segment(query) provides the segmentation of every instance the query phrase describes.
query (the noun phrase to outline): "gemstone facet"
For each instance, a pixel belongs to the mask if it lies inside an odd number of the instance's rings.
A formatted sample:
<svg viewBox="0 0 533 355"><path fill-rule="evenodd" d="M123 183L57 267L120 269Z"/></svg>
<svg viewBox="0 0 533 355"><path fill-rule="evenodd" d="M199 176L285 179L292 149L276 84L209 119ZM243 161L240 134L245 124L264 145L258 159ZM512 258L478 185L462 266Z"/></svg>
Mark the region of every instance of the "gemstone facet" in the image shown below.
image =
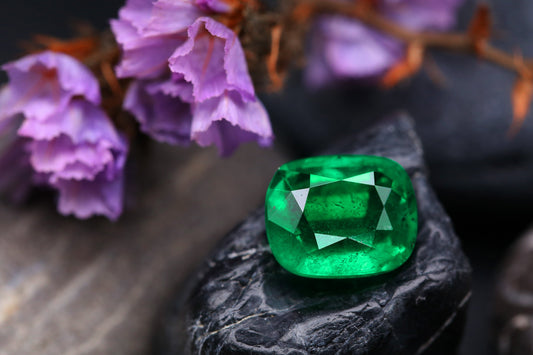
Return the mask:
<svg viewBox="0 0 533 355"><path fill-rule="evenodd" d="M300 276L316 278L340 278L363 277L385 273L396 269L408 259L415 245L418 224L416 198L409 176L399 164L387 158L374 156L346 156L339 155L314 157L290 162L279 168L268 187L266 198L266 231L270 246L276 259L285 269Z"/></svg>

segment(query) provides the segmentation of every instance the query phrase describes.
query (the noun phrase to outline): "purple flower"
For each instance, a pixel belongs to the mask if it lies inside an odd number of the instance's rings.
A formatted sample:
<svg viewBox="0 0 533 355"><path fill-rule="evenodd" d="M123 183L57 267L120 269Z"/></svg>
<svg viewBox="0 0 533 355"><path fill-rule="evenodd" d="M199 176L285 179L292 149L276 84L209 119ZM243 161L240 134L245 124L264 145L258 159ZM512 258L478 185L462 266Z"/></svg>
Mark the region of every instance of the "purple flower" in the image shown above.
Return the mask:
<svg viewBox="0 0 533 355"><path fill-rule="evenodd" d="M186 145L190 142L192 113L191 112L191 105L187 102L186 98L192 98L192 93L190 85L182 80L176 80L171 79L164 81L137 81L132 84L129 89L124 102L124 108L130 112L136 117L140 124L140 129L147 134L159 141L171 144L179 144Z"/></svg>
<svg viewBox="0 0 533 355"><path fill-rule="evenodd" d="M310 84L314 86L322 86L333 80L348 78L367 78L377 76L382 74L400 60L403 54L402 44L395 40L371 29L358 22L351 19L339 16L326 16L319 20L312 31L311 43L306 74Z"/></svg>
<svg viewBox="0 0 533 355"><path fill-rule="evenodd" d="M72 101L65 111L56 114L42 122L36 120L26 119L19 130L18 135L32 139L31 150L31 162L36 172L50 174L50 182L55 183L58 179L93 180L98 173L105 171L109 179L113 179L116 174L114 161L124 161L127 145L123 137L119 136L108 117L101 109L86 101L77 99Z"/></svg>
<svg viewBox="0 0 533 355"><path fill-rule="evenodd" d="M119 76L136 78L129 89L123 107L133 114L139 122L142 131L159 141L174 144L186 144L192 140L203 146L215 144L223 155L227 155L244 142L254 140L261 145L272 144L272 132L266 111L256 96L249 73L243 49L235 32L206 15L214 13L229 13L235 10L230 1L216 0L201 0L179 1L175 0L137 1L130 0L120 12L118 20L112 21L112 28L123 51L123 58L117 70Z"/></svg>
<svg viewBox="0 0 533 355"><path fill-rule="evenodd" d="M255 94L252 82L249 76L243 50L234 32L222 24L208 17L203 17L198 19L189 27L188 32L189 39L175 51L169 60L171 72L184 74L185 80L192 83L195 101L200 102L222 95L227 90L237 90L245 100L255 100Z"/></svg>
<svg viewBox="0 0 533 355"><path fill-rule="evenodd" d="M123 52L122 60L116 69L116 73L119 78L133 77L140 78L156 78L168 72L168 59L178 45L184 42L184 37L179 35L156 36L150 37L142 37L137 30L132 25L125 21L116 20L111 22L111 26L116 36L117 41L121 44Z"/></svg>
<svg viewBox="0 0 533 355"><path fill-rule="evenodd" d="M22 112L27 118L42 119L54 113L63 109L74 96L82 96L87 100L95 104L99 104L101 100L98 81L85 66L73 58L66 55L47 51L42 53L28 56L16 61L4 65L3 69L7 72L10 83L8 87L3 89L0 101L2 105L0 116L8 117Z"/></svg>
<svg viewBox="0 0 533 355"><path fill-rule="evenodd" d="M128 0L126 4L119 12L119 20L111 20L111 26L118 42L123 50L123 58L116 70L119 77L154 78L162 75L168 71L168 59L175 49L186 40L186 30L202 13L201 9L192 1L182 0L161 0L157 1L147 0Z"/></svg>
<svg viewBox="0 0 533 355"><path fill-rule="evenodd" d="M49 185L59 190L59 211L65 214L73 214L79 218L87 218L95 214L102 214L112 219L118 218L122 211L123 191L117 187L122 185L123 173L128 147L126 140L117 133L110 120L100 108L85 100L75 99L64 110L42 121L26 119L19 130L19 135L33 140L29 143L30 161L35 171L46 176ZM87 189L93 192L101 190L100 194L92 196L89 205L86 199L86 192L79 189ZM66 200L68 204L61 204ZM78 190L73 189L77 186Z"/></svg>
<svg viewBox="0 0 533 355"><path fill-rule="evenodd" d="M226 156L230 155L241 143L251 141L257 141L260 146L268 146L272 144L273 136L267 112L259 100L249 101L245 101L239 93L235 91L229 91L219 96L195 105L193 117L191 137L201 146L207 146L213 144L217 146L221 155Z"/></svg>
<svg viewBox="0 0 533 355"><path fill-rule="evenodd" d="M122 174L109 181L102 173L93 180L59 180L55 186L59 192L58 208L59 212L65 215L74 214L77 218L84 219L89 218L95 215L103 215L112 220L116 220L121 215L123 208L123 198L124 184ZM117 170L122 168L117 166Z"/></svg>
<svg viewBox="0 0 533 355"><path fill-rule="evenodd" d="M318 19L310 35L312 35L306 75L309 83L313 86L322 86L334 80L345 79L349 78L354 79L379 77L401 59L404 54L404 47L402 43L362 24L356 20L341 16L327 15ZM455 11L463 0L379 0L377 10L390 20L412 30L447 30L455 24Z"/></svg>
<svg viewBox="0 0 533 355"><path fill-rule="evenodd" d="M18 159L20 167L13 164L13 170L4 174L0 180L0 188L7 188L14 177L53 188L59 192L59 212L66 214L73 214L79 218L86 218L100 213L114 220L121 214L123 201L123 173L128 147L126 140L116 130L111 121L99 106L100 100L99 83L85 66L74 59L63 54L46 52L26 57L5 66L11 82L0 91L0 103L9 109L0 109L0 131L4 131L17 120L21 121L13 146L0 157L0 165L8 163L14 159Z"/></svg>

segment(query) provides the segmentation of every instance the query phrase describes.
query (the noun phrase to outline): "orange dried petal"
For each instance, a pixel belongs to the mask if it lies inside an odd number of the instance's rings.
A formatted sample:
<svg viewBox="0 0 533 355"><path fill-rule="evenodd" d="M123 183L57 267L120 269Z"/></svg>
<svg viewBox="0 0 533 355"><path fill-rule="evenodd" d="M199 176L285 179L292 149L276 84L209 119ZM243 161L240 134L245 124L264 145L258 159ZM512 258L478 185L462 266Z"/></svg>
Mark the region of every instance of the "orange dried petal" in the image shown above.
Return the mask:
<svg viewBox="0 0 533 355"><path fill-rule="evenodd" d="M72 40L61 40L54 37L42 35L37 35L34 39L36 43L43 46L50 51L62 53L69 55L79 60L83 60L95 52L98 46L98 40L94 37L77 38Z"/></svg>
<svg viewBox="0 0 533 355"><path fill-rule="evenodd" d="M513 121L509 130L509 135L515 135L520 129L528 113L530 108L533 95L533 80L521 77L515 82L512 92L512 99L513 117Z"/></svg>
<svg viewBox="0 0 533 355"><path fill-rule="evenodd" d="M405 57L399 62L387 71L381 80L383 87L390 88L402 81L412 76L418 72L423 64L424 54L424 46L417 42L412 42L407 47Z"/></svg>
<svg viewBox="0 0 533 355"><path fill-rule="evenodd" d="M490 8L487 4L479 4L469 26L468 33L472 40L476 52L481 53L483 50L488 40L490 39L492 30L492 16Z"/></svg>
<svg viewBox="0 0 533 355"><path fill-rule="evenodd" d="M283 80L278 71L277 68L279 57L280 47L281 41L282 29L281 25L277 25L271 28L271 50L269 55L267 59L267 68L268 72L272 85L272 90L279 90L283 85Z"/></svg>

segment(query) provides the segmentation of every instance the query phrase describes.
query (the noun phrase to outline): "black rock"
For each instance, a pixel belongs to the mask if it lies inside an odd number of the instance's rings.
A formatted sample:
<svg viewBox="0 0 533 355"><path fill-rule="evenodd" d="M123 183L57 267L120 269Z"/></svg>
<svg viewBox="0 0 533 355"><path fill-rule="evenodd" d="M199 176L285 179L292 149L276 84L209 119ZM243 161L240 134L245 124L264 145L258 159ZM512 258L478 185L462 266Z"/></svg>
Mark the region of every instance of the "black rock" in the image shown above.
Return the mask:
<svg viewBox="0 0 533 355"><path fill-rule="evenodd" d="M506 259L497 284L495 315L495 329L499 355L510 355L533 354L533 272L533 230L527 233L512 246L507 254Z"/></svg>
<svg viewBox="0 0 533 355"><path fill-rule="evenodd" d="M263 211L259 210L225 238L201 270L196 274L166 315L157 338L157 354L422 354L453 354L460 340L470 291L471 269L449 220L428 184L419 142L410 119L400 116L343 143L329 152L382 155L392 158L404 166L412 178L419 204L419 235L412 257L395 272L375 278L347 280L314 280L297 277L282 269L272 255L266 240Z"/></svg>
<svg viewBox="0 0 533 355"><path fill-rule="evenodd" d="M283 95L272 95L264 98L279 132L285 132L297 150L305 154L316 153L317 147L322 147L348 130L366 126L392 110L405 110L415 119L431 173L431 182L439 194L465 210L483 208L489 211L519 211L533 199L533 189L529 188L533 177L533 109L529 115L521 131L512 139L507 134L512 120L511 91L516 78L515 74L477 59L473 56L436 52L431 52L430 57L445 79L445 84L436 83L424 70L414 78L391 91L386 91L370 86L353 83L313 92L305 88L298 75L293 78ZM533 56L533 2L526 0L493 0L488 2L493 8L496 44L512 53L517 47L528 57ZM461 10L458 28L466 28L474 11L474 4L479 1L469 0Z"/></svg>

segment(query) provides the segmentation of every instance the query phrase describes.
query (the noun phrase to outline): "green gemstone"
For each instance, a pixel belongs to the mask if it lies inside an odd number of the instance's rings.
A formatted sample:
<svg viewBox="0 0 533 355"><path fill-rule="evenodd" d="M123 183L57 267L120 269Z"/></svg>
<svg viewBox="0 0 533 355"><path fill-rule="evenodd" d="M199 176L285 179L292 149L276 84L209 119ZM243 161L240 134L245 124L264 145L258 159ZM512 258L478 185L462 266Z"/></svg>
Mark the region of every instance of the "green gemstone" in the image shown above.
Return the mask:
<svg viewBox="0 0 533 355"><path fill-rule="evenodd" d="M385 273L396 269L408 259L414 248L417 232L417 208L415 195L409 176L399 164L389 159L375 156L320 156L291 162L282 166L276 173L269 186L266 197L266 232L274 256L285 269L300 276L316 278L340 278L363 277Z"/></svg>

